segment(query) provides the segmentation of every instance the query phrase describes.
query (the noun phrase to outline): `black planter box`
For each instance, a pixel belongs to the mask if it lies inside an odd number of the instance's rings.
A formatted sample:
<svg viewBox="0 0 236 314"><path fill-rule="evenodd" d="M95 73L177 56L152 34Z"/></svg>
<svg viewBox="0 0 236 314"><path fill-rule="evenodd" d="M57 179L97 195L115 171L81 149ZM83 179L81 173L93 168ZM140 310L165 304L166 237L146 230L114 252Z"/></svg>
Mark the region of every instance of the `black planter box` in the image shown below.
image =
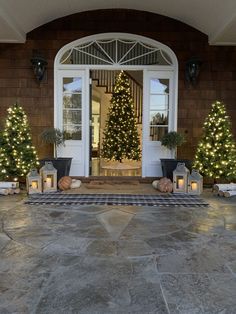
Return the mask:
<svg viewBox="0 0 236 314"><path fill-rule="evenodd" d="M40 164L40 169L43 165L44 167L45 162L48 161L52 162L55 169L56 167L57 171L57 181L58 181L64 176L69 176L70 169L71 165L72 158L66 158L60 157L56 159L54 158L47 158L39 160Z"/></svg>
<svg viewBox="0 0 236 314"><path fill-rule="evenodd" d="M163 177L166 177L172 180L173 182L173 172L176 168L178 163L185 163L185 165L191 172L192 168L192 161L191 161L187 159L160 159L161 161L162 169L163 173Z"/></svg>

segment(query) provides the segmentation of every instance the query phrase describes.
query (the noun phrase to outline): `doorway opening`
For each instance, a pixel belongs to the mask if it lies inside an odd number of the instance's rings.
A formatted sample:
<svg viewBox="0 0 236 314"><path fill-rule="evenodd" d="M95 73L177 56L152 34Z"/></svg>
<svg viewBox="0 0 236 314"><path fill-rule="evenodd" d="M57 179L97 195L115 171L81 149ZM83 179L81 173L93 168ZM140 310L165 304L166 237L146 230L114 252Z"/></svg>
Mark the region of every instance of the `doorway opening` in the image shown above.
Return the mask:
<svg viewBox="0 0 236 314"><path fill-rule="evenodd" d="M173 131L177 129L178 61L173 51L167 46L152 39L137 35L122 33L104 33L81 38L66 45L59 51L55 59L54 76L55 80L54 115L54 126L62 130L69 128L72 133L80 132L80 137L72 137L65 142L65 146L61 146L58 156L69 156L73 158L70 174L72 176L111 175L131 175L127 168L126 174L120 170L114 171L104 167L101 151L103 142L103 121L107 116L103 114L104 104L103 99L107 95L109 105L109 98L112 94L105 91L107 84L95 83L102 80L103 75L114 82L115 71L122 70L129 74L133 81L140 83L142 91L140 96L144 99L140 102L134 101L135 113L128 117L134 117L137 121L140 143L140 148L142 152L142 167L134 173L143 177L158 177L162 175L160 158L170 158L170 152L161 145L160 136L163 130ZM68 97L65 97L66 92L64 88L65 81L81 81L79 90L71 90L68 96L72 100L67 103ZM80 94L76 108L73 107L74 94ZM94 88L89 88L91 75ZM161 90L158 82L168 87ZM95 161L97 167L91 165ZM94 108L91 107L93 99ZM75 114L76 109L80 114Z"/></svg>
<svg viewBox="0 0 236 314"><path fill-rule="evenodd" d="M109 115L109 108L111 108L111 99L114 92L115 81L121 70L91 70L90 74L92 85L91 84L90 117L91 122L90 125L90 176L142 176L142 155L139 161L126 159L120 163L119 161L109 160L103 157L102 152L104 144L104 133L106 129ZM126 70L124 72L128 79L132 99L135 122L135 127L137 131L139 140L139 148L142 153L142 128L143 96L143 71L139 70Z"/></svg>

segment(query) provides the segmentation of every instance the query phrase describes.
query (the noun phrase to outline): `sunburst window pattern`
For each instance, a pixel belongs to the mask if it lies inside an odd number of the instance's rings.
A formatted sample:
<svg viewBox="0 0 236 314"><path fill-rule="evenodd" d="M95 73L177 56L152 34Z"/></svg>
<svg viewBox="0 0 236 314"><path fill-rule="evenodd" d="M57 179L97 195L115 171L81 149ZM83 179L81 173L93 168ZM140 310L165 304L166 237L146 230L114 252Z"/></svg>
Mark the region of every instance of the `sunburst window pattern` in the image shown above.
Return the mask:
<svg viewBox="0 0 236 314"><path fill-rule="evenodd" d="M161 49L136 40L110 39L105 40L94 40L71 48L65 52L60 60L60 64L77 64L100 65L168 65L172 65L171 59L166 52Z"/></svg>

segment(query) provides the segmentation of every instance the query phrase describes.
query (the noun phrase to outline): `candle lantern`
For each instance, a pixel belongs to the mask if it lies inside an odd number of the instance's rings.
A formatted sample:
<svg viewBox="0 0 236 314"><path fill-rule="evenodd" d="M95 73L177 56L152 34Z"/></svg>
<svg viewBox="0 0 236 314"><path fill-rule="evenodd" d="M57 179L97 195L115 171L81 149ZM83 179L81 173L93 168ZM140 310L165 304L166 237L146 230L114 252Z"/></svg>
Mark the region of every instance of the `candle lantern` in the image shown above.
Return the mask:
<svg viewBox="0 0 236 314"><path fill-rule="evenodd" d="M202 193L203 189L203 178L198 171L193 169L191 173L191 175L189 175L188 182L188 193L191 194L200 195Z"/></svg>
<svg viewBox="0 0 236 314"><path fill-rule="evenodd" d="M40 173L42 177L43 185L43 192L48 192L57 191L57 171L53 166L52 162L48 161L46 161L44 166L40 169Z"/></svg>
<svg viewBox="0 0 236 314"><path fill-rule="evenodd" d="M42 179L38 172L37 173L37 169L32 169L27 175L26 182L28 195L29 194L41 193L42 191Z"/></svg>
<svg viewBox="0 0 236 314"><path fill-rule="evenodd" d="M173 192L176 193L187 193L188 189L188 180L189 170L186 168L184 163L178 163L176 168L173 172Z"/></svg>

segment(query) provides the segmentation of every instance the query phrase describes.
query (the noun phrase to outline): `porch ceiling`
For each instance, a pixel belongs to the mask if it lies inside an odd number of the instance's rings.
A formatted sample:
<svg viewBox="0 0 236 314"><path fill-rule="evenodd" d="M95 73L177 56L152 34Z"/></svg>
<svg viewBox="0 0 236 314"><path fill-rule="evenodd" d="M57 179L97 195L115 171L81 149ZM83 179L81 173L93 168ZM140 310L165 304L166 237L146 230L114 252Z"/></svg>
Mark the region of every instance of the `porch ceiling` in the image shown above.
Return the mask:
<svg viewBox="0 0 236 314"><path fill-rule="evenodd" d="M75 13L90 10L102 9L121 8L133 9L147 11L171 17L189 25L208 35L209 43L213 45L236 45L236 0L230 0L174 0L104 0L39 0L0 0L0 42L24 42L26 38L26 34L39 26L58 18Z"/></svg>

